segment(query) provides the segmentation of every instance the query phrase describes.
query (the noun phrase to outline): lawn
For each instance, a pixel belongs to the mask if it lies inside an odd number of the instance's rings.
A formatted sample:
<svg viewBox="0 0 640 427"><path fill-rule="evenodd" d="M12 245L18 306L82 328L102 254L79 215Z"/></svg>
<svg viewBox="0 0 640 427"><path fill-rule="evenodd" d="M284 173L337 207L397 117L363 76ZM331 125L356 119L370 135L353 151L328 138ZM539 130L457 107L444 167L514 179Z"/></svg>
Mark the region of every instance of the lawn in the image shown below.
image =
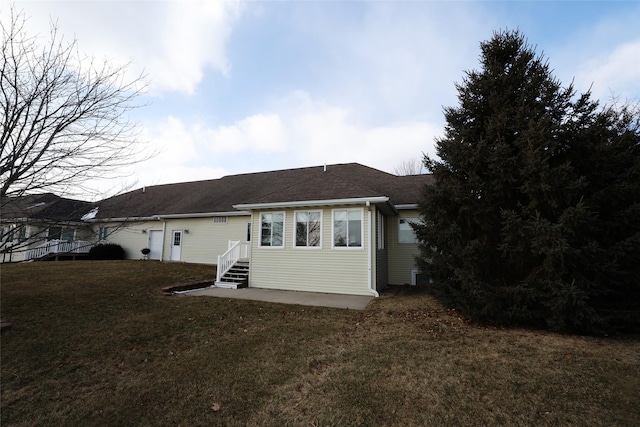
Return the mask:
<svg viewBox="0 0 640 427"><path fill-rule="evenodd" d="M431 425L597 425L640 426L640 337L582 337L519 329L498 329L467 323L455 312L444 309L420 288L400 288L373 301L365 312L205 297L163 296L160 289L167 285L211 278L212 270L209 266L138 261L86 261L2 265L1 270L1 317L13 324L1 337L1 425L8 426L67 425L225 426L266 425L350 426Z"/></svg>

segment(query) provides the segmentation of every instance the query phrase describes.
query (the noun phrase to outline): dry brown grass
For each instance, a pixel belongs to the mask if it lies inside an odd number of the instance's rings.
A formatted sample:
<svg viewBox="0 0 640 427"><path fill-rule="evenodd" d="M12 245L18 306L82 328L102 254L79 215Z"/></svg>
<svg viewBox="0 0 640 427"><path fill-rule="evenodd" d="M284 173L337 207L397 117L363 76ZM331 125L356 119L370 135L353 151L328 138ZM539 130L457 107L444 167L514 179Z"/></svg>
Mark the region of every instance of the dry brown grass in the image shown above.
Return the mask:
<svg viewBox="0 0 640 427"><path fill-rule="evenodd" d="M598 338L561 335L531 330L489 328L465 322L456 312L444 309L420 289L404 289L375 300L365 312L199 297L163 297L159 289L172 283L210 279L211 269L205 266L144 262L63 262L2 266L2 315L14 324L2 337L2 425L417 425L640 425L640 339L636 337Z"/></svg>

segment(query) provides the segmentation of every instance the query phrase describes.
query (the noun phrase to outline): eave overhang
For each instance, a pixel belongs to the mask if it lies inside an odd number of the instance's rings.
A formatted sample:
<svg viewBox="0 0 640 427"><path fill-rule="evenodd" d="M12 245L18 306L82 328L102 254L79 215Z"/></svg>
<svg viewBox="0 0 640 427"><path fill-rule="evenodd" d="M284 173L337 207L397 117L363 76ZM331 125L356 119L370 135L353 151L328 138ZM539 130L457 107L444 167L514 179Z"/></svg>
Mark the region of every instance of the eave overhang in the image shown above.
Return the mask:
<svg viewBox="0 0 640 427"><path fill-rule="evenodd" d="M289 201L285 202L253 203L232 205L234 208L244 210L272 209L283 208L309 207L328 206L358 205L361 204L377 204L389 202L389 198L385 196L376 196L374 197L353 198L341 199L317 200Z"/></svg>
<svg viewBox="0 0 640 427"><path fill-rule="evenodd" d="M223 212L192 213L178 214L164 214L139 217L121 217L111 218L89 219L84 221L92 223L107 222L130 222L153 221L160 221L168 219L205 218L227 216L248 216L252 213L248 211L227 211Z"/></svg>

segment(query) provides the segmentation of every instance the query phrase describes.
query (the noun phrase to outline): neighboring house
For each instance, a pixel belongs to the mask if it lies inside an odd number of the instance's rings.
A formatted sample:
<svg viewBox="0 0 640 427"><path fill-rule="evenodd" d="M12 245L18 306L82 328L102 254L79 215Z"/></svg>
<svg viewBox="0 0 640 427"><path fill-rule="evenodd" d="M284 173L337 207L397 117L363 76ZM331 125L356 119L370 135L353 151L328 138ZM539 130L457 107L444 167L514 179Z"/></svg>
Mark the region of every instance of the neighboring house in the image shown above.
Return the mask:
<svg viewBox="0 0 640 427"><path fill-rule="evenodd" d="M150 249L148 259L216 264L218 272L217 285L228 287L246 285L250 287L360 295L372 295L389 284L416 283L417 275L414 258L418 252L414 233L410 224L418 219L417 204L424 186L432 183L432 175L397 176L354 163L226 176L220 179L145 187L104 200L84 220L94 225L94 232L108 241L122 245L130 259L140 259L144 248Z"/></svg>
<svg viewBox="0 0 640 427"><path fill-rule="evenodd" d="M87 253L94 241L92 225L82 220L83 216L92 209L93 204L88 202L60 197L50 193L3 199L0 211L0 246L1 262L12 262L29 260L61 255L74 256Z"/></svg>

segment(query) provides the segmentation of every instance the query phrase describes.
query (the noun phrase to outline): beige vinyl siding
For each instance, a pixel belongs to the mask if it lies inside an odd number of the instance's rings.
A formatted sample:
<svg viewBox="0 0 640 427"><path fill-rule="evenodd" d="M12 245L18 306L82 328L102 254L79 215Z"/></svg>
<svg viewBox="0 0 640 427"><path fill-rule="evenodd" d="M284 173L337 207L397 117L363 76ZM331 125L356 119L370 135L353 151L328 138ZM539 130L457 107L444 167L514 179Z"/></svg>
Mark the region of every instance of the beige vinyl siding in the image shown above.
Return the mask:
<svg viewBox="0 0 640 427"><path fill-rule="evenodd" d="M108 227L108 235L105 243L111 243L118 244L124 248L126 259L141 259L143 255L142 256L141 249L148 247L149 241L149 230L162 230L162 221L146 221L148 222L110 223L104 223L94 226L94 232L97 240L99 227Z"/></svg>
<svg viewBox="0 0 640 427"><path fill-rule="evenodd" d="M166 221L166 227L164 243L164 259L169 260L170 256L172 231L182 231L181 254L180 261L185 262L209 264L217 264L217 256L222 254L228 250L228 240L237 240L246 241L247 233L247 224L250 220L250 216L229 216L227 223L214 223L213 217L186 219L170 219Z"/></svg>
<svg viewBox="0 0 640 427"><path fill-rule="evenodd" d="M273 210L268 212L285 212L284 237L284 248L260 247L260 213L269 211L255 211L253 215L252 228L252 249L249 287L261 288L359 295L372 295L368 288L368 237L367 208L362 206L346 206L337 209L362 209L363 232L361 248L332 248L332 208L328 207L322 209L322 239L320 248L300 248L294 246L295 235L294 212L306 210L304 208L281 210ZM315 207L307 210L319 210Z"/></svg>
<svg viewBox="0 0 640 427"><path fill-rule="evenodd" d="M141 249L149 247L149 237L152 230L163 230L164 221L164 243L162 260L166 261L170 260L172 231L182 231L181 252L179 261L184 262L208 264L216 264L218 255L227 251L229 240L239 240L246 241L247 233L247 224L250 220L250 216L229 216L226 223L214 223L213 217L199 218L172 219L142 222L100 224L110 228L107 242L120 244L125 250L128 259L138 259L142 258Z"/></svg>
<svg viewBox="0 0 640 427"><path fill-rule="evenodd" d="M399 216L387 217L387 234L388 276L389 284L399 285L406 284L411 284L411 270L417 269L415 261L415 257L420 253L416 244L404 244L398 243L398 224L400 218L417 218L420 216L418 211L414 210L399 211Z"/></svg>

